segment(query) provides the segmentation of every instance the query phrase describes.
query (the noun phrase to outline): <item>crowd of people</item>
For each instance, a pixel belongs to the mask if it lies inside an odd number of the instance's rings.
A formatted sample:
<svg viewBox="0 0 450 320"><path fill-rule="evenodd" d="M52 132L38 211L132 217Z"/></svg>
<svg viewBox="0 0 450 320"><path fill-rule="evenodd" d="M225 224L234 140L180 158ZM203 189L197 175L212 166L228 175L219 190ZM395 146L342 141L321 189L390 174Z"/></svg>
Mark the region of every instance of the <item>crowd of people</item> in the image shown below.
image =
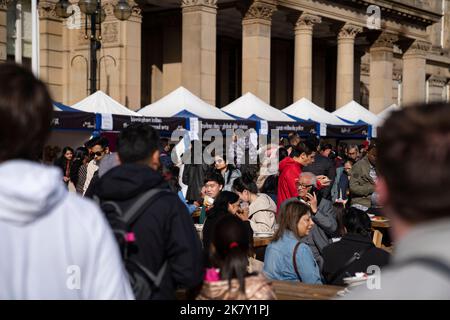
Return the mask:
<svg viewBox="0 0 450 320"><path fill-rule="evenodd" d="M383 289L372 293L361 288L351 292L347 298L379 298L426 297L449 298L450 256L444 246L450 237L450 191L448 187L450 155L450 109L445 105L424 106L395 112L381 130L377 142L364 142L360 145L340 143L335 147L314 137L302 138L294 132L271 149L278 163L277 170L270 169L266 160L254 165L234 163L229 155L213 154L213 165L172 161L170 143L148 124L133 124L120 132L114 153L105 137L95 137L76 149L65 147L52 167L38 162L50 130L52 104L47 88L28 71L14 64L1 64L0 78L9 79L0 89L0 115L4 124L0 128L0 299L175 299L177 289L185 288L189 298L206 299L276 299L270 280L287 280L320 285L325 284L344 285L344 279L375 265L383 269ZM394 257L373 244L371 214L388 216L392 224L392 237L396 250ZM271 243L261 251L253 246L254 235L259 233L274 234ZM429 289L427 294L408 290L407 279L415 279ZM193 141L186 157L194 159L197 141Z"/></svg>

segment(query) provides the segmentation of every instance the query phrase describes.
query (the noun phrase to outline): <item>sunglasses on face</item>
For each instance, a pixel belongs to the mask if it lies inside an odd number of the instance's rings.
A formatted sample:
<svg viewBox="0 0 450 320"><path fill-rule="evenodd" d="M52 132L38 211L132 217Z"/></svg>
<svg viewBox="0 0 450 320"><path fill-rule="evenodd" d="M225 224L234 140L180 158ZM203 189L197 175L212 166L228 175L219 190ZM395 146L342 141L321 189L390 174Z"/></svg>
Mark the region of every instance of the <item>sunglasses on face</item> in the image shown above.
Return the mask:
<svg viewBox="0 0 450 320"><path fill-rule="evenodd" d="M104 150L101 151L93 152L90 153L91 158L92 157L96 156L98 157L102 156L104 154Z"/></svg>

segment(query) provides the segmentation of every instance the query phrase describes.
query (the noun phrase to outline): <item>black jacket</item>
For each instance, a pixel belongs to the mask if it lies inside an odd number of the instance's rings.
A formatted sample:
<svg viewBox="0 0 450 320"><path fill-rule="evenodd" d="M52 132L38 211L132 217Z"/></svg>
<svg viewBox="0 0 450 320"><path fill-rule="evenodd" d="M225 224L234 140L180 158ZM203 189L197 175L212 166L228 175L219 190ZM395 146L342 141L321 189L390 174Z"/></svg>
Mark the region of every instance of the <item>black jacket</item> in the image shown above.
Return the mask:
<svg viewBox="0 0 450 320"><path fill-rule="evenodd" d="M186 200L190 202L197 201L201 201L201 190L204 184L204 178L206 173L209 169L209 166L205 164L186 164L184 168L182 179L183 183L188 186L186 196Z"/></svg>
<svg viewBox="0 0 450 320"><path fill-rule="evenodd" d="M317 153L315 159L313 163L303 168L302 172L310 172L317 176L318 175L324 175L328 177L331 181L329 186L320 190L324 198L330 200L331 196L331 189L334 181L336 177L336 168L332 160Z"/></svg>
<svg viewBox="0 0 450 320"><path fill-rule="evenodd" d="M323 253L324 264L323 269L323 275L327 282L327 283L335 285L344 285L343 278L350 276L354 276L356 272L367 272L367 268L372 265L376 265L381 268L388 264L390 256L390 254L384 250L375 247L370 238L355 234L345 234L341 240L324 248ZM355 261L338 276L331 283L330 281L334 274L347 263L356 252L360 252L363 248L371 248L362 255L360 260Z"/></svg>
<svg viewBox="0 0 450 320"><path fill-rule="evenodd" d="M66 174L66 167L68 160L63 157L60 157L54 161L54 166L58 167L61 171L64 177ZM70 176L71 169L72 165L72 161L69 165L69 178Z"/></svg>
<svg viewBox="0 0 450 320"><path fill-rule="evenodd" d="M187 211L186 207L174 192L157 197L136 221L132 229L135 235L138 251L133 254L136 259L155 274L159 271L163 264L167 260L168 266L161 285L161 289L155 294L154 299L175 299L175 291L177 287L194 288L202 283L201 245L192 220ZM104 201L116 201L123 210L127 210L139 195L155 187L167 186L161 174L144 165L134 164L124 164L110 170L101 178L95 186L94 194Z"/></svg>

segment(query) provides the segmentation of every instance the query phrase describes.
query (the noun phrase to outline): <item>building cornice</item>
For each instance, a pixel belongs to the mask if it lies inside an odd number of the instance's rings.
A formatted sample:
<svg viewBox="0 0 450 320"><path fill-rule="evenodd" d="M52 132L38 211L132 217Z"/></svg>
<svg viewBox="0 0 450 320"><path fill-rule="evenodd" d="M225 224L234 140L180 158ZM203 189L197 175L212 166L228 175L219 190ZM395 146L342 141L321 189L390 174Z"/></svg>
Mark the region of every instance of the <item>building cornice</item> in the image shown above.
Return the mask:
<svg viewBox="0 0 450 320"><path fill-rule="evenodd" d="M369 5L374 4L380 6L381 12L381 29L396 34L400 34L412 39L424 40L427 36L427 32L426 27L433 24L410 20L406 21L402 15L393 15L394 8L384 8L383 5L389 1L377 0L336 0L332 1L312 0L305 1L291 0L278 0L278 6L282 6L297 11L306 11L322 17L322 19L327 18L340 21L346 23L351 23L366 28L368 15L366 11ZM438 21L441 15L433 15L434 21Z"/></svg>

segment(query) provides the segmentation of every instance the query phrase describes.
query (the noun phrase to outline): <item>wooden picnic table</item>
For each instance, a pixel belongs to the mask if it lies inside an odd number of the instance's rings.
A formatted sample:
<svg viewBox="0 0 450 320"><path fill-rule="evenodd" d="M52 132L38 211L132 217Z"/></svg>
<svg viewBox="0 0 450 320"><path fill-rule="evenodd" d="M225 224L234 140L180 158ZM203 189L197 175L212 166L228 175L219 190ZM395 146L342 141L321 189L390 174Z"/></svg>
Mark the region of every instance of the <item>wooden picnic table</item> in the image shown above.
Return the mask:
<svg viewBox="0 0 450 320"><path fill-rule="evenodd" d="M315 285L302 283L298 281L285 281L273 280L272 285L278 300L327 300L336 297L338 292L344 289L344 287L328 285Z"/></svg>
<svg viewBox="0 0 450 320"><path fill-rule="evenodd" d="M273 237L254 237L253 240L253 245L255 248L258 247L262 247L266 246L272 241Z"/></svg>
<svg viewBox="0 0 450 320"><path fill-rule="evenodd" d="M383 221L371 220L372 224L372 228L390 228L390 223L389 219L388 221Z"/></svg>

